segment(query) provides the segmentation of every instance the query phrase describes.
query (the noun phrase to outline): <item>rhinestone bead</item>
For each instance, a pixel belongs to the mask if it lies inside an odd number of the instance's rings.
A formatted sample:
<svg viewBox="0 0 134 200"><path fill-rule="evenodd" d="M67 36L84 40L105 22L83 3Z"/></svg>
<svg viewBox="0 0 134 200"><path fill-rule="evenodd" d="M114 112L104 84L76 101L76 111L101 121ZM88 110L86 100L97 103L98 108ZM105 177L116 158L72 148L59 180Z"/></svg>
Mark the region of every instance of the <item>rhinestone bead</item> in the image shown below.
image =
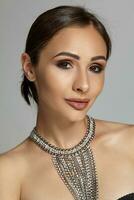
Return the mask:
<svg viewBox="0 0 134 200"><path fill-rule="evenodd" d="M77 145L72 148L67 149L63 149L53 146L55 145L49 144L38 132L37 134L36 128L33 129L29 137L41 148L45 151L52 155L52 160L55 167L60 177L73 196L75 200L97 200L98 196L98 186L96 169L93 154L89 144L90 144L90 141L94 138L95 132L95 120L91 117L90 119L88 115L87 116L87 130L84 137L83 138Z"/></svg>

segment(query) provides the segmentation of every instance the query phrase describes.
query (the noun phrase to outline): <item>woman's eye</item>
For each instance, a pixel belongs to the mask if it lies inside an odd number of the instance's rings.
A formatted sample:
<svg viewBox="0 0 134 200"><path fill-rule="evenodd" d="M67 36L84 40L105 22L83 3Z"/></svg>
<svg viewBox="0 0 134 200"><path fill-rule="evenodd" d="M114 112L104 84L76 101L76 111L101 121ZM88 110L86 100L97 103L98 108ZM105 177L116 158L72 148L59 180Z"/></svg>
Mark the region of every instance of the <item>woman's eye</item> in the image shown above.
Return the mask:
<svg viewBox="0 0 134 200"><path fill-rule="evenodd" d="M72 65L67 61L59 61L59 63L58 61L56 65L60 68L65 69L70 69L70 65Z"/></svg>
<svg viewBox="0 0 134 200"><path fill-rule="evenodd" d="M102 66L100 65L93 65L90 67L90 71L93 71L95 73L101 73L102 70L104 70Z"/></svg>

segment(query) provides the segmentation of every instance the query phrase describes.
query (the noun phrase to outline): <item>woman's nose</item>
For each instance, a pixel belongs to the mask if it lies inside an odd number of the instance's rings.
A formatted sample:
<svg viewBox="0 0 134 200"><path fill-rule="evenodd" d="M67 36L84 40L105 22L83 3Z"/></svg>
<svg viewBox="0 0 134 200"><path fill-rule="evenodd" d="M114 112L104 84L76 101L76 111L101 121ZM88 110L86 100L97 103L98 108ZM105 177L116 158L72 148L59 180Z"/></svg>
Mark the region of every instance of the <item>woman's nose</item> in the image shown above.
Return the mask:
<svg viewBox="0 0 134 200"><path fill-rule="evenodd" d="M85 72L79 71L74 81L73 86L73 90L78 92L85 93L89 91L89 80L87 72Z"/></svg>

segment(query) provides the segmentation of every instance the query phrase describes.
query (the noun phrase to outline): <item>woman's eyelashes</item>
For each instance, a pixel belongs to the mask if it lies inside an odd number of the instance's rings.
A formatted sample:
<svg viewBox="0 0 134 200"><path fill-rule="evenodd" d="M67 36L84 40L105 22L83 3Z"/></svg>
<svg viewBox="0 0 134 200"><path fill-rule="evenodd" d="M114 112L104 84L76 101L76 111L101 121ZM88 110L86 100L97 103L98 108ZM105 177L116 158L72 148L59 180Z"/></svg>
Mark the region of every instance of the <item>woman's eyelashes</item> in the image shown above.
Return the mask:
<svg viewBox="0 0 134 200"><path fill-rule="evenodd" d="M95 63L91 65L89 69L91 69L89 70L95 73L102 73L100 72L104 71L104 66L100 64L96 63Z"/></svg>
<svg viewBox="0 0 134 200"><path fill-rule="evenodd" d="M70 61L66 60L60 60L62 61L58 61L56 64L59 68L63 69L67 69L66 70L71 68L72 67L72 63L71 65Z"/></svg>
<svg viewBox="0 0 134 200"><path fill-rule="evenodd" d="M68 70L72 68L73 66L72 62L67 60L61 60L57 62L56 65L58 67L62 69L63 70ZM98 63L93 63L89 68L89 70L93 72L94 73L101 73L104 69L105 68L102 64Z"/></svg>

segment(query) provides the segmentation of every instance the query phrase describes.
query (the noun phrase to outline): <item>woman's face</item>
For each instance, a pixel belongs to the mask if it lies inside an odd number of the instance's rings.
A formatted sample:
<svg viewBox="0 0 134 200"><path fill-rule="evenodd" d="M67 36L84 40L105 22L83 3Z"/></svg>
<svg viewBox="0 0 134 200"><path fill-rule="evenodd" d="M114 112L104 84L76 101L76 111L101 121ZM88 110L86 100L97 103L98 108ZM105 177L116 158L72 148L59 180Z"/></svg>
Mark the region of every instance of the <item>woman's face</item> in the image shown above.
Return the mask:
<svg viewBox="0 0 134 200"><path fill-rule="evenodd" d="M36 79L35 83L37 88L39 99L39 110L45 112L49 115L53 114L52 115L60 118L64 117L69 119L72 121L83 119L90 108L102 90L103 89L105 68L106 64L106 55L107 51L106 46L104 41L98 32L91 26L81 27L75 26L65 28L60 31L50 40L48 44L41 52L38 64L35 68ZM69 98L89 99L89 102L85 108L81 110L76 109L69 105L65 99L71 99Z"/></svg>

